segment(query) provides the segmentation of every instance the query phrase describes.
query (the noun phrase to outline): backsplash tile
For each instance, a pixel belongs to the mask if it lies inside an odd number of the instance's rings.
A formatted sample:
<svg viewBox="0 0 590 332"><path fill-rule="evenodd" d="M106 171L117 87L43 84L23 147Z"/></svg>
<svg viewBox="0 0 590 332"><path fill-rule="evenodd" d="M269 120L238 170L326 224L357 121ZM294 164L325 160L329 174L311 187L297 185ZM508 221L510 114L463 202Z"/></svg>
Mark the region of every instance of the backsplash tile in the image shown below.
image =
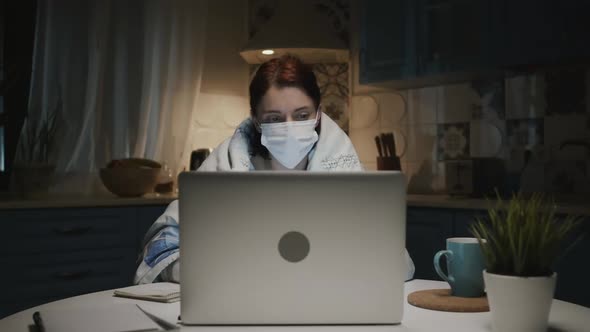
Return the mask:
<svg viewBox="0 0 590 332"><path fill-rule="evenodd" d="M378 153L374 137L378 135L382 132L377 128L366 128L364 129L357 129L351 130L350 134L350 138L354 145L360 160L363 165L370 163L376 163L376 158L378 155Z"/></svg>
<svg viewBox="0 0 590 332"><path fill-rule="evenodd" d="M437 92L437 101L436 105L437 115L437 123L454 123L470 121L475 108L481 107L481 101L477 92L472 88L470 84L466 83L462 84L449 85L436 88Z"/></svg>
<svg viewBox="0 0 590 332"><path fill-rule="evenodd" d="M590 71L575 69L529 74L497 80L491 80L407 90L387 97L364 96L365 100L358 101L353 96L353 105L362 105L368 112L360 114L352 112L351 127L371 128L373 133L393 130L397 136L407 139L407 148L402 158L402 169L408 178L408 192L413 193L436 193L445 191L445 161L478 157L496 157L504 160L507 173L507 188L529 192L542 191L551 193L590 194L590 149L581 143L590 143ZM371 142L363 144L371 153L361 153L368 162L374 163L377 152L371 137L363 137ZM565 141L575 143L559 149Z"/></svg>
<svg viewBox="0 0 590 332"><path fill-rule="evenodd" d="M588 116L584 114L570 114L568 115L555 115L545 118L545 138L548 151L550 155L550 159L561 160L565 160L588 159L590 151L583 145L575 144L581 141L590 143L590 131L587 126Z"/></svg>
<svg viewBox="0 0 590 332"><path fill-rule="evenodd" d="M406 160L409 162L421 162L425 160L433 160L436 152L437 132L437 127L433 124L425 124L423 125L410 125L407 129L407 135L408 147L406 155Z"/></svg>
<svg viewBox="0 0 590 332"><path fill-rule="evenodd" d="M475 102L472 106L471 120L487 120L496 121L505 119L506 115L505 108L505 88L503 80L481 80L472 82L470 86L479 95L479 102Z"/></svg>
<svg viewBox="0 0 590 332"><path fill-rule="evenodd" d="M543 75L530 75L528 76L520 76L506 79L505 103L506 115L506 119L518 119L541 118L545 115L547 105L545 95L545 88L546 90L545 80Z"/></svg>
<svg viewBox="0 0 590 332"><path fill-rule="evenodd" d="M470 122L460 122L462 123L439 124L437 127L437 136L438 140L437 151L437 160L460 159L466 158L469 156L470 142Z"/></svg>
<svg viewBox="0 0 590 332"><path fill-rule="evenodd" d="M430 160L425 160L418 163L411 162L406 164L406 168L404 171L408 179L408 192L415 194L431 194L435 193L433 184L436 180L437 176L437 170L435 164Z"/></svg>
<svg viewBox="0 0 590 332"><path fill-rule="evenodd" d="M506 121L507 133L507 142L509 146L520 147L527 149L531 149L535 146L544 144L544 118L538 118L536 119L528 119L508 120Z"/></svg>
<svg viewBox="0 0 590 332"><path fill-rule="evenodd" d="M504 134L505 130L505 124L503 121L495 120L474 120L470 122L470 142L469 147L470 145L469 155L472 157L501 157L504 155L503 150L505 146Z"/></svg>
<svg viewBox="0 0 590 332"><path fill-rule="evenodd" d="M545 172L546 184L545 191L561 194L583 193L590 194L590 163L586 160L554 160L545 164Z"/></svg>
<svg viewBox="0 0 590 332"><path fill-rule="evenodd" d="M545 92L545 97L547 105L547 115L562 114L580 114L586 112L586 72L578 69L570 69L551 72L545 74L546 87Z"/></svg>
<svg viewBox="0 0 590 332"><path fill-rule="evenodd" d="M396 93L376 93L371 95L375 98L377 103L379 112L380 127L385 131L390 131L390 129L399 126L408 114L406 107L405 99L403 95Z"/></svg>
<svg viewBox="0 0 590 332"><path fill-rule="evenodd" d="M349 119L350 115L348 107L349 94L348 77L349 67L347 63L340 63L328 64L322 63L313 65L313 71L316 76L318 85L321 93L323 111L341 127L345 132L349 133Z"/></svg>
<svg viewBox="0 0 590 332"><path fill-rule="evenodd" d="M405 118L401 121L410 125L415 124L437 124L437 112L436 106L437 100L437 95L439 88L435 87L426 88L416 89L407 91L407 95L408 111Z"/></svg>
<svg viewBox="0 0 590 332"><path fill-rule="evenodd" d="M379 107L377 101L374 97L361 95L361 96L352 96L351 116L350 125L352 130L356 129L379 128L380 125L378 121L379 119Z"/></svg>

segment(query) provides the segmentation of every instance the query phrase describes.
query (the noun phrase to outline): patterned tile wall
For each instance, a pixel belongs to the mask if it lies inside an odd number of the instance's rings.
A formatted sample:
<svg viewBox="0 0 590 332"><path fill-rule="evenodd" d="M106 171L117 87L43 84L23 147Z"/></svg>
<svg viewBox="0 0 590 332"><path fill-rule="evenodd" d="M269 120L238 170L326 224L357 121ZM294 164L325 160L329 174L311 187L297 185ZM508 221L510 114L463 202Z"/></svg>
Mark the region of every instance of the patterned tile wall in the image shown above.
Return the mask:
<svg viewBox="0 0 590 332"><path fill-rule="evenodd" d="M514 77L503 80L451 85L408 91L420 97L409 105L408 114L423 113L424 108L433 109L436 115L436 154L429 159L407 161L407 171L409 175L426 176L419 171L425 163L434 171L425 175L431 179L417 179L413 182L431 183L431 188L425 190L423 185L417 188L417 192L428 192L443 191L444 161L476 157L497 157L503 159L511 178L517 178L517 189L530 192L539 191L562 194L590 193L590 143L589 70L562 70L553 72ZM413 131L431 123L429 122L408 127L408 136L414 135ZM408 154L425 156L423 153L409 151ZM418 147L430 151L431 146ZM433 168L432 163L440 165Z"/></svg>

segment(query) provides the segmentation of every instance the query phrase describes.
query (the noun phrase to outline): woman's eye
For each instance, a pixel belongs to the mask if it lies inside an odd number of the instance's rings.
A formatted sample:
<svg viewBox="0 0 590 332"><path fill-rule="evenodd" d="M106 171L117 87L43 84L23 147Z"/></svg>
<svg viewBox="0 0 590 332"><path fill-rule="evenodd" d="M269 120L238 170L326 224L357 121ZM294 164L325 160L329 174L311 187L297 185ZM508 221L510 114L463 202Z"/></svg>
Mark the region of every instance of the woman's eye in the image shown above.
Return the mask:
<svg viewBox="0 0 590 332"><path fill-rule="evenodd" d="M264 122L269 123L283 122L280 116L274 115L273 116L269 116L265 118Z"/></svg>
<svg viewBox="0 0 590 332"><path fill-rule="evenodd" d="M309 117L309 113L298 113L295 117L295 119L300 121L305 120L307 120Z"/></svg>

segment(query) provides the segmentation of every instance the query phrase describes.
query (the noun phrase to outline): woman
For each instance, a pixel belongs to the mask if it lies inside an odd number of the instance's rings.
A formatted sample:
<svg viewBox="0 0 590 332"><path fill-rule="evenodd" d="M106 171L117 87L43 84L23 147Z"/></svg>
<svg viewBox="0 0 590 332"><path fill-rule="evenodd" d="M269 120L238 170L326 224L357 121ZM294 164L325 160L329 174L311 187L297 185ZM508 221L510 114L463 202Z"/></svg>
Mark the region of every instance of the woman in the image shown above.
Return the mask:
<svg viewBox="0 0 590 332"><path fill-rule="evenodd" d="M238 126L234 134L215 149L197 171L240 171L273 170L346 171L363 171L356 152L348 136L326 115L320 111L320 93L315 76L309 67L295 57L287 55L262 64L256 73L250 85L250 102L251 116ZM145 247L141 264L136 272L135 283L148 283L156 281L170 281L179 282L178 202L174 201L148 231L144 240ZM415 266L407 254L408 264L408 279L412 278Z"/></svg>

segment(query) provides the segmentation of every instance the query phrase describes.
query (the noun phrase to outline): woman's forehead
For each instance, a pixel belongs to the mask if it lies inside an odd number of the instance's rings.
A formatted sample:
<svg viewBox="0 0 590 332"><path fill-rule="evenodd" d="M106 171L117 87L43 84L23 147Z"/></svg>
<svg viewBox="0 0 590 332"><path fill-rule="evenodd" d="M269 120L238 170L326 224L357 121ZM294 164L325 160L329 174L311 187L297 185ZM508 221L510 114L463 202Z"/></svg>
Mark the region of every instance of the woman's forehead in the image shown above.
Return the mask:
<svg viewBox="0 0 590 332"><path fill-rule="evenodd" d="M308 96L307 96L303 90L297 87L284 87L280 88L272 86L266 93L261 100L259 110L264 112L271 111L290 112L304 108L313 108L313 100Z"/></svg>

